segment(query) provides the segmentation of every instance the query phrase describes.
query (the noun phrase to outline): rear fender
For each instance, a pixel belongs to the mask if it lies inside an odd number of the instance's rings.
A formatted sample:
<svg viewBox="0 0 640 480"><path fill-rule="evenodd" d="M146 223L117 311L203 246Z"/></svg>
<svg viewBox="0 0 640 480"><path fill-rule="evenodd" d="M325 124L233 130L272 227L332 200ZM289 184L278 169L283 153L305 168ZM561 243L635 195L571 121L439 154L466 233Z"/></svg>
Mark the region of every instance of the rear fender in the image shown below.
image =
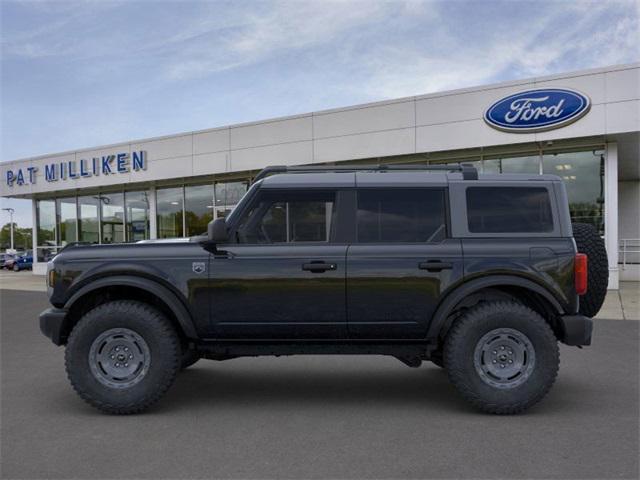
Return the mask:
<svg viewBox="0 0 640 480"><path fill-rule="evenodd" d="M492 287L519 287L527 289L541 296L547 300L555 312L559 315L563 314L564 310L562 306L552 293L538 284L528 279L516 276L502 275L496 275L472 280L459 286L442 300L435 313L429 327L427 334L427 341L436 343L442 332L446 331L450 325L451 320L449 317L454 311L457 305L461 303L467 297L480 290Z"/></svg>

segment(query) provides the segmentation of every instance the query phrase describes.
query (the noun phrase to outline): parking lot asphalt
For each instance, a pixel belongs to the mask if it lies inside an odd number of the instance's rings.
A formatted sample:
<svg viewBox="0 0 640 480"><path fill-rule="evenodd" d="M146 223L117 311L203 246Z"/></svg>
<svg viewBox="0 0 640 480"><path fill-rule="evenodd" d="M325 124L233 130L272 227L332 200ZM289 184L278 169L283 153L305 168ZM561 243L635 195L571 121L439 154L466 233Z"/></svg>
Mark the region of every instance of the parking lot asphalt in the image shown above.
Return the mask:
<svg viewBox="0 0 640 480"><path fill-rule="evenodd" d="M120 417L101 414L82 402L68 384L63 365L63 349L55 347L38 331L37 314L48 306L44 293L1 290L1 425L0 462L2 478L639 478L639 322L597 320L593 346L581 350L562 346L559 379L546 400L523 415L503 417L476 413L460 398L440 369L429 364L413 370L392 358L374 357L323 356L237 359L224 362L202 361L183 373L164 399L147 414Z"/></svg>

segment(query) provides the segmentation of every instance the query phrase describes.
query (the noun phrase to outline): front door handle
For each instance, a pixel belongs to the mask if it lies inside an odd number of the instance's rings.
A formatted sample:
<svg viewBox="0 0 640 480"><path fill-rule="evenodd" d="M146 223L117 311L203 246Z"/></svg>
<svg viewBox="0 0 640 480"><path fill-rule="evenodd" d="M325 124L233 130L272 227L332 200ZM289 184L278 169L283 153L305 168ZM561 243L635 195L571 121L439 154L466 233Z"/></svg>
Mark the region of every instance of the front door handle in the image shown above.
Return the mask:
<svg viewBox="0 0 640 480"><path fill-rule="evenodd" d="M453 268L453 264L449 262L433 261L423 262L419 263L419 269L424 270L431 272L438 272L444 270Z"/></svg>
<svg viewBox="0 0 640 480"><path fill-rule="evenodd" d="M333 263L317 262L311 262L302 264L302 270L307 271L314 273L321 273L330 270L337 270L337 265Z"/></svg>

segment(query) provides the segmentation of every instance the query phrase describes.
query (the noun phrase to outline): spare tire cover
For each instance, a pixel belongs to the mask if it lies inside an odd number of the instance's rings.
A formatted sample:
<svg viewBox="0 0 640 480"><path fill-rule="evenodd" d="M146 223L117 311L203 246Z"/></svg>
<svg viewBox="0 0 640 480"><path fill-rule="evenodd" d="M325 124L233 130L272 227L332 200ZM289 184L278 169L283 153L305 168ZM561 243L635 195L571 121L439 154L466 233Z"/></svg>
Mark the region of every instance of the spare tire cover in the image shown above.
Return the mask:
<svg viewBox="0 0 640 480"><path fill-rule="evenodd" d="M588 317L594 317L599 311L603 304L607 291L609 270L607 254L604 242L596 230L592 225L580 223L575 223L572 225L574 238L576 243L578 252L586 254L588 258L588 274L587 293L580 297L580 302L579 312Z"/></svg>

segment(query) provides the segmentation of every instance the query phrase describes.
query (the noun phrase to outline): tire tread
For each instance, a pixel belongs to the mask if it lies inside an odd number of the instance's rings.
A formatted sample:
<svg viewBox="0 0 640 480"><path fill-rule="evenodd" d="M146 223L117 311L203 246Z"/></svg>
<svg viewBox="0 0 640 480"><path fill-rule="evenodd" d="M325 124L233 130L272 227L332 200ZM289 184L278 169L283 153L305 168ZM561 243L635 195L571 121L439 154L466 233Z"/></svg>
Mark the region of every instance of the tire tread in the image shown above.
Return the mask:
<svg viewBox="0 0 640 480"><path fill-rule="evenodd" d="M607 252L604 243L593 226L588 224L580 223L572 224L574 238L579 253L583 253L587 255L588 259L588 286L587 293L580 297L580 301L579 312L588 317L594 317L600 310L603 304L607 292L609 272Z"/></svg>
<svg viewBox="0 0 640 480"><path fill-rule="evenodd" d="M534 311L522 304L512 301L498 301L483 303L471 309L457 321L449 332L445 341L444 356L445 367L451 382L467 401L471 403L475 408L488 413L503 415L521 413L540 401L549 392L555 381L559 368L559 349L556 337L547 322ZM504 313L526 316L536 318L536 323L545 340L554 348L553 352L558 360L554 366L551 379L539 390L535 396L506 404L500 404L488 402L479 395L471 385L463 366L464 356L461 350L461 340L471 328L477 328L488 322L489 314Z"/></svg>
<svg viewBox="0 0 640 480"><path fill-rule="evenodd" d="M158 401L169 389L176 377L180 369L180 355L173 355L173 364L169 370L169 375L165 377L163 382L140 400L124 404L115 404L98 399L79 383L71 372L73 360L69 347L65 353L65 367L68 378L74 390L85 402L106 413L120 415L136 414L146 410ZM71 345L81 337L86 329L91 328L91 322L107 310L111 310L115 308L124 313L145 315L157 324L155 328L159 336L164 337L169 340L175 352L180 352L180 346L178 337L175 332L173 325L155 308L143 302L127 300L117 300L102 304L87 313L74 327L69 337L67 345Z"/></svg>

